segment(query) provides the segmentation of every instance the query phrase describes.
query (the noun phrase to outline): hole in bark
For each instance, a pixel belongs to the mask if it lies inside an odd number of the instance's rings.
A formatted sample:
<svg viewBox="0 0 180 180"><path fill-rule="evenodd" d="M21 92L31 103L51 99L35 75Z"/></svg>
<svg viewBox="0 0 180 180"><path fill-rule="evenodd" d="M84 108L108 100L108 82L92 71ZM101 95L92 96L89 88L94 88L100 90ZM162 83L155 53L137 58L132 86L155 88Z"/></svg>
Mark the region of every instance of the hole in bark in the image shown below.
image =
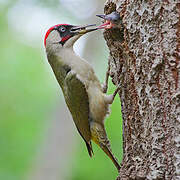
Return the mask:
<svg viewBox="0 0 180 180"><path fill-rule="evenodd" d="M106 30L105 29L104 35L105 37L109 35L111 37L107 39L113 39L111 40L116 41L123 42L124 40L124 27L120 27L122 28L117 28ZM104 9L105 14L109 14L113 12L114 11L116 11L116 4L115 4L111 2L112 3L107 3Z"/></svg>
<svg viewBox="0 0 180 180"><path fill-rule="evenodd" d="M105 38L107 36L109 36L109 40L110 38L112 41L116 41L123 42L124 40L124 30L123 26L120 30L119 28L109 29L105 30L104 34Z"/></svg>

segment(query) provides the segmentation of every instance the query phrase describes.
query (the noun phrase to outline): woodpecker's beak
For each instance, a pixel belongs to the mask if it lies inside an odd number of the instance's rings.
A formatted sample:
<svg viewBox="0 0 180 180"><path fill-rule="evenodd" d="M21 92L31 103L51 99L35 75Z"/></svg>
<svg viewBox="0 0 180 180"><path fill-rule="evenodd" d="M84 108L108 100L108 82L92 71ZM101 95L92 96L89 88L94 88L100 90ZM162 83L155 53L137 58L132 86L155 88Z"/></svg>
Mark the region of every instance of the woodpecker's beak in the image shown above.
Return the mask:
<svg viewBox="0 0 180 180"><path fill-rule="evenodd" d="M115 11L115 12L110 13L112 14L104 15L96 15L96 16L101 18L105 20L105 22L101 25L96 28L101 29L110 29L114 27L117 21L118 22L120 18L120 17L119 13Z"/></svg>
<svg viewBox="0 0 180 180"><path fill-rule="evenodd" d="M91 28L88 27L96 26L96 24L88 24L90 25L80 26L74 26L71 28L71 32L77 34L82 34L82 35L89 32L94 31L99 29L97 27ZM87 29L88 28L90 29Z"/></svg>

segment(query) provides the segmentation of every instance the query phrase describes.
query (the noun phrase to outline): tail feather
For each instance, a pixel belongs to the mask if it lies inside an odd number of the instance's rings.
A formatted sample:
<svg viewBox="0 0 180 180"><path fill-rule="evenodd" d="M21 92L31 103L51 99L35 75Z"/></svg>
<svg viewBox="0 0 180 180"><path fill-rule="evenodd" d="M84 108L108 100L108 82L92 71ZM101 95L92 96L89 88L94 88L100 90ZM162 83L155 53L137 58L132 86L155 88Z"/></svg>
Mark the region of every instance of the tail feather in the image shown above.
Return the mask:
<svg viewBox="0 0 180 180"><path fill-rule="evenodd" d="M120 168L121 168L117 160L113 154L112 153L108 146L103 144L99 144L99 145L101 148L108 156L112 161L113 163L116 167L119 173Z"/></svg>
<svg viewBox="0 0 180 180"><path fill-rule="evenodd" d="M91 124L91 131L92 139L106 154L112 161L113 163L116 167L118 171L120 170L120 166L117 160L113 154L112 153L109 140L108 141L107 135L105 130L104 125L94 122L92 123Z"/></svg>
<svg viewBox="0 0 180 180"><path fill-rule="evenodd" d="M86 142L86 146L90 157L92 157L93 153L94 155L91 142L92 141L88 142L84 141Z"/></svg>

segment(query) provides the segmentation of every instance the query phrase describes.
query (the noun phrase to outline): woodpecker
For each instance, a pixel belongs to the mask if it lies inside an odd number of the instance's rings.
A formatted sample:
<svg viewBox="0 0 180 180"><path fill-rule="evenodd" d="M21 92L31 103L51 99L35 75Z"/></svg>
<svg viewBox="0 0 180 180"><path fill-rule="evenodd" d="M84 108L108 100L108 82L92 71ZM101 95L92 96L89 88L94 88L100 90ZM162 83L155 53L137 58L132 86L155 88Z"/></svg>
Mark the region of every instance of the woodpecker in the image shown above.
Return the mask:
<svg viewBox="0 0 180 180"><path fill-rule="evenodd" d="M86 144L89 155L92 157L93 151L91 141L93 141L107 154L114 164L118 170L120 170L120 166L118 162L112 153L110 146L109 140L108 140L104 124L104 118L108 115L109 111L109 106L113 101L119 89L117 88L115 92L111 95L106 95L103 89L104 89L100 83L92 67L88 62L76 55L73 50L73 46L76 41L83 35L89 32L97 30L99 28L91 27L96 25L77 26L66 24L59 24L52 27L47 31L44 39L44 43L46 50L47 58L49 63L62 90L65 100L73 119L79 133L85 142Z"/></svg>
<svg viewBox="0 0 180 180"><path fill-rule="evenodd" d="M122 20L119 13L116 11L113 12L107 15L96 15L96 16L101 18L105 20L104 24L101 25L97 28L102 29L108 29L117 28L121 28L123 26L122 21Z"/></svg>

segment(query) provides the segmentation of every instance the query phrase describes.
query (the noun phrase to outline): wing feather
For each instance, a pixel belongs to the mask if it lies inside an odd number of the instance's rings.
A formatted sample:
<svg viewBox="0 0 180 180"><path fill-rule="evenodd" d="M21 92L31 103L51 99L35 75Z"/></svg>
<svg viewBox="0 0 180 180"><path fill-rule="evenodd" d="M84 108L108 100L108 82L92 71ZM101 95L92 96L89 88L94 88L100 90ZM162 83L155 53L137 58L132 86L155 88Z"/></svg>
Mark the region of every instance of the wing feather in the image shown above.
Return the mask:
<svg viewBox="0 0 180 180"><path fill-rule="evenodd" d="M69 109L71 113L75 124L80 134L85 141L90 156L92 156L93 150L92 152L91 140L91 136L89 120L89 100L85 85L82 83L80 79L78 79L77 75L71 71L66 76L64 85L65 89L64 90L65 100Z"/></svg>

